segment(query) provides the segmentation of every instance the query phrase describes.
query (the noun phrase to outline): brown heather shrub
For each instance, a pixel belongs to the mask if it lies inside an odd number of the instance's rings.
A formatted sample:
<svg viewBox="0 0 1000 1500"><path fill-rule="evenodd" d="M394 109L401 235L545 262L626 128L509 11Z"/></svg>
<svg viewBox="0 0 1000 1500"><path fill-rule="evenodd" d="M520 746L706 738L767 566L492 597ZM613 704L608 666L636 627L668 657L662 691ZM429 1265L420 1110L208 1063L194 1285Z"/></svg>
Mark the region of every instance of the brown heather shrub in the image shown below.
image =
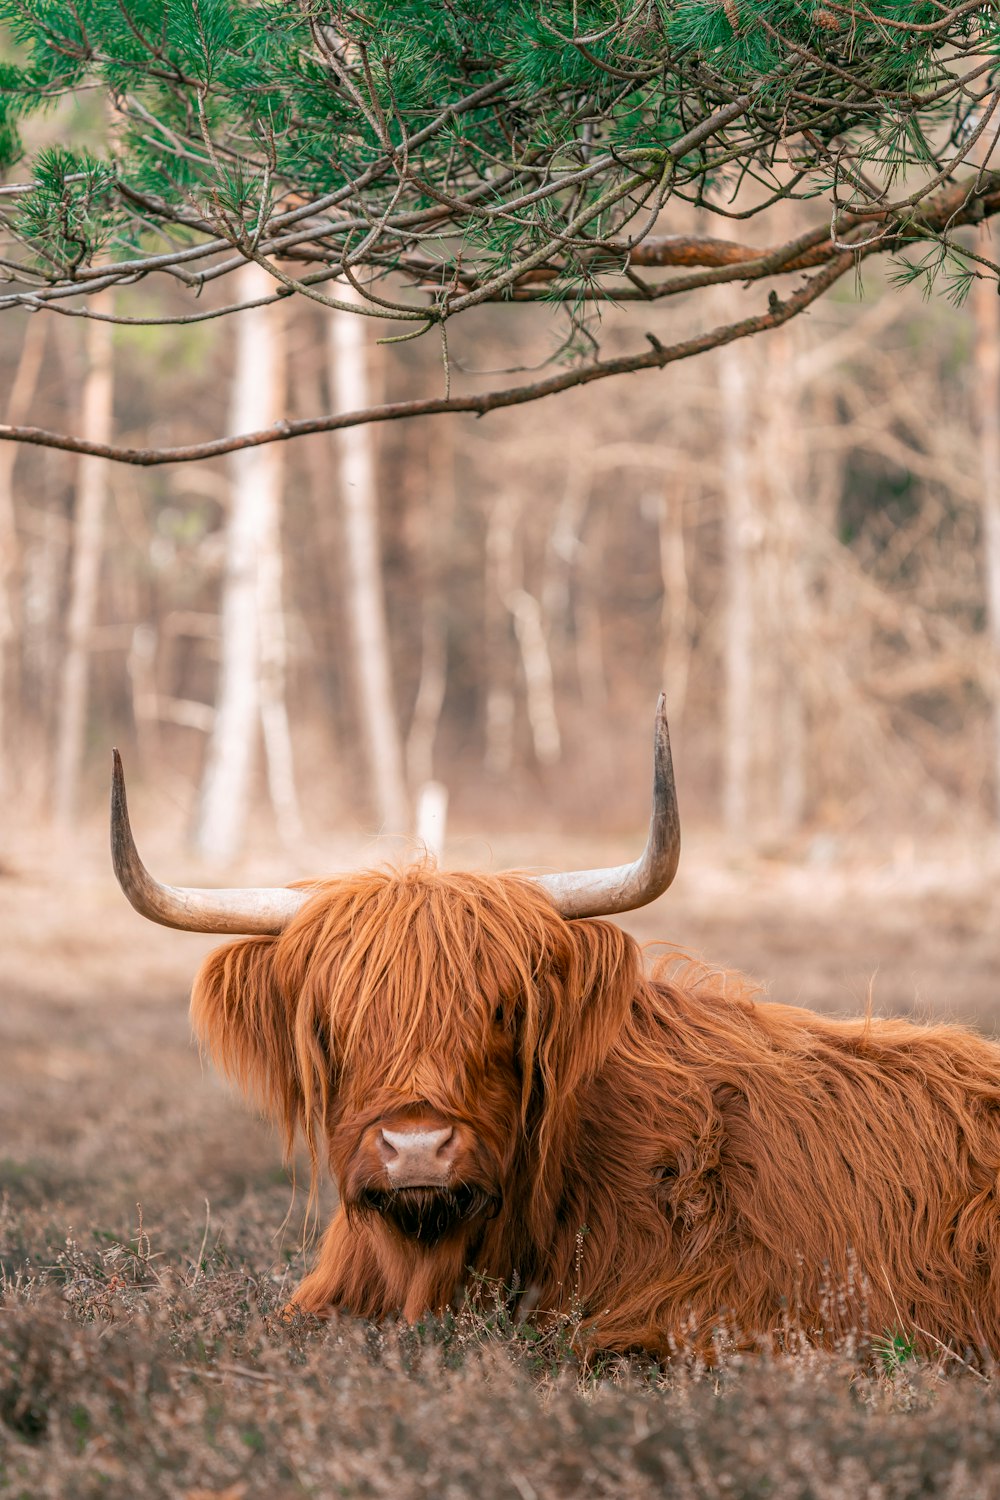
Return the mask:
<svg viewBox="0 0 1000 1500"><path fill-rule="evenodd" d="M251 1267L271 1264L275 1253L251 1200L238 1251L191 1237L192 1226L157 1229L153 1244L141 1224L130 1239L68 1237L52 1215L6 1202L1 1212L4 1281L0 1315L0 1493L26 1500L167 1500L280 1500L297 1496L528 1500L578 1496L746 1497L752 1500L900 1500L919 1495L991 1500L1000 1492L1000 1401L992 1379L944 1356L937 1365L912 1360L904 1331L889 1331L873 1361L806 1351L779 1359L722 1357L716 1367L666 1367L620 1359L584 1369L571 1355L569 1326L540 1335L513 1322L485 1287L476 1306L420 1329L280 1316L296 1268L265 1275Z"/></svg>

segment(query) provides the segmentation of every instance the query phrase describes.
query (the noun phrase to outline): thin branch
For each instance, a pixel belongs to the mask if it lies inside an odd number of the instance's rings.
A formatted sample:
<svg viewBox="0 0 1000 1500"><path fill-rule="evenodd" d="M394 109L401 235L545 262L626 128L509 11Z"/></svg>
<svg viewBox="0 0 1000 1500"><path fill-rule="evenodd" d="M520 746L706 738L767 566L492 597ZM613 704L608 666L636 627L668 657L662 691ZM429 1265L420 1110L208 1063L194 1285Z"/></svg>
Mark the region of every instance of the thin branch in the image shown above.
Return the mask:
<svg viewBox="0 0 1000 1500"><path fill-rule="evenodd" d="M281 422L269 429L186 446L152 449L93 443L81 438L32 427L0 424L0 439L102 457L115 462L145 467L202 460L315 433L337 431L364 424L451 413L471 413L481 416L497 409L522 405L600 380L644 370L661 369L736 340L777 328L806 309L856 263L854 253L845 251L785 301L770 298L767 312L710 331L667 347L648 334L649 350L611 360L598 360L574 370L525 385L487 393L386 403L358 411Z"/></svg>

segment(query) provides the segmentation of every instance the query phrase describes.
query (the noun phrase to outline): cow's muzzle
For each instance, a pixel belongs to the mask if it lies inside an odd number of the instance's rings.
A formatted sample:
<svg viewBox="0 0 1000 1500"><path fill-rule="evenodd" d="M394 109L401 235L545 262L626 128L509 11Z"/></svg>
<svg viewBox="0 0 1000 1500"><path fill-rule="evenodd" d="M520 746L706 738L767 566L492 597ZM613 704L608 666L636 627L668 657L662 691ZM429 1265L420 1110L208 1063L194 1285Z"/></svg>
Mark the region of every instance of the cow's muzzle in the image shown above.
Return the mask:
<svg viewBox="0 0 1000 1500"><path fill-rule="evenodd" d="M372 1123L365 1129L344 1184L344 1204L368 1214L375 1214L405 1236L430 1244L496 1211L499 1199L494 1170L484 1157L477 1136L464 1121L451 1120L430 1108L411 1106Z"/></svg>
<svg viewBox="0 0 1000 1500"><path fill-rule="evenodd" d="M414 1188L446 1188L451 1184L461 1143L459 1135L453 1126L443 1125L438 1128L415 1126L382 1127L378 1130L374 1146L391 1189Z"/></svg>
<svg viewBox="0 0 1000 1500"><path fill-rule="evenodd" d="M499 1207L496 1198L484 1189L473 1184L461 1184L451 1188L410 1187L394 1189L368 1188L363 1192L359 1206L365 1211L377 1214L407 1237L425 1244L434 1244L454 1232L464 1228L477 1219L490 1217Z"/></svg>

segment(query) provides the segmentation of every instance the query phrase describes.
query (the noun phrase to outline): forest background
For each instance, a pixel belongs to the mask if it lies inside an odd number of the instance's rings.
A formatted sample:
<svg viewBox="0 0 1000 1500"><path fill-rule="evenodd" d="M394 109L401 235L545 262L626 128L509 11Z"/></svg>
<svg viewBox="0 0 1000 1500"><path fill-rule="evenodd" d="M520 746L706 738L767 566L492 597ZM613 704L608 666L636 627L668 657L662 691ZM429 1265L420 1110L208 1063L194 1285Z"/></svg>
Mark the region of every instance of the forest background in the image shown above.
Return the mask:
<svg viewBox="0 0 1000 1500"><path fill-rule="evenodd" d="M146 473L8 444L0 453L4 564L2 768L7 786L18 788L10 822L97 810L112 740L176 814L178 833L192 829L219 679L229 506L255 467L280 494L280 532L263 538L281 582L263 630L274 653L265 699L294 725L294 768L283 760L275 795L281 829L305 798L311 827L408 832L408 804L432 775L449 786L459 825L479 831L517 816L606 833L634 821L644 799L651 706L661 683L667 693L687 820L723 826L737 840L884 838L897 831L985 830L996 818L1000 725L996 644L990 624L991 407L997 297L925 301L869 272L864 289L836 293L792 326L664 373L571 393L527 411L312 437L236 458ZM434 390L441 376L435 349L381 351L371 339L339 352L329 328L337 316L306 306L181 328L120 328L8 313L0 355L9 416L85 432L105 402L120 436L178 443L235 427L248 400L269 421L328 408L353 379L385 398ZM367 740L351 607L381 609L380 600L352 601L343 491L359 443L364 505L378 512L391 717L381 728L401 749L381 779ZM544 359L554 332L536 310L482 312L456 337L451 360L472 369ZM91 597L81 602L80 551L93 548ZM80 655L85 656L86 704L71 711ZM676 313L650 309L645 320L676 335ZM91 517L80 496L88 483L107 493ZM602 314L612 347L622 312Z"/></svg>
<svg viewBox="0 0 1000 1500"><path fill-rule="evenodd" d="M482 228L475 194L504 192L499 166L476 178L493 105L477 111L417 168L409 142L427 68L487 78L472 100L511 88L467 53L502 35L467 6L455 41L446 11L380 18L384 52L369 57L366 21L242 14L220 5L169 22L97 5L88 16L11 10L0 149L15 179L0 201L8 246L0 366L7 431L43 446L0 445L0 777L18 792L10 826L49 821L63 838L97 810L111 740L149 796L147 817L208 865L231 866L255 836L314 857L330 833L408 837L447 792L455 831L484 834L517 824L614 838L635 825L646 778L651 704L666 689L687 826L723 831L729 845L826 862L849 849L958 831L974 843L1000 820L1000 320L991 219L992 16L963 7L926 20L790 10L778 33L763 16L680 7L651 25L629 12L576 42L545 17L503 21L517 89L497 116L528 179L547 150L554 178ZM513 373L564 370L561 396L515 410L328 432L153 470L111 465L61 447L173 448L331 413L482 389ZM360 248L307 225L286 251L321 265L302 282L257 249L272 178L319 171L329 144L338 172L390 159L400 183ZM669 235L635 241L636 264L723 264L736 247L707 237L739 219L740 261L776 243L771 262L692 275L687 297L620 267L579 227L563 258L532 248L561 172L574 187L581 227L619 199L624 220L669 196ZM163 276L104 286L90 262L155 225L164 241L221 230L250 259L228 278L193 281L171 250ZM650 374L573 387L645 333L648 359L748 316L770 330ZM379 250L399 195L465 225L465 250L429 234L440 264ZM829 266L760 312L756 277L808 243L803 264ZM290 151L274 124L282 91L315 116L316 137ZM593 123L574 124L573 69L592 90ZM660 136L684 168L641 168ZM427 314L401 298L400 276L426 285ZM677 141L671 109L707 115ZM665 40L672 84L650 95ZM146 185L151 173L180 194L173 209ZM816 197L848 205L818 227ZM613 184L590 204L588 180ZM365 254L377 279L357 282Z"/></svg>
<svg viewBox="0 0 1000 1500"><path fill-rule="evenodd" d="M725 830L728 840L821 859L857 845L956 832L975 842L997 821L1000 721L996 604L989 594L998 527L995 473L997 297L990 287L959 305L892 286L870 269L862 287L845 286L790 326L665 372L572 392L526 410L311 437L229 458L147 472L10 444L0 450L0 517L3 523L2 740L9 831L55 816L63 829L100 811L112 741L148 795L143 821L170 823L179 849L198 837L225 654L256 650L245 618L226 634L221 599L244 546L263 548L261 656L223 779L230 797L247 744L266 746L230 820L224 860L250 838L413 832L413 805L425 781L439 779L451 792L452 828L475 834L522 822L602 837L642 827L651 711L661 684L667 693L686 824ZM301 304L188 327L117 327L8 312L0 356L8 417L81 432L112 420L118 438L178 443L340 406L435 391L442 377L436 347L379 349L367 333L337 345L334 314ZM535 364L552 351L554 314L483 308L452 337L451 361L468 370ZM380 569L366 574L346 536L359 506L378 527ZM229 517L262 484L268 493L248 544ZM676 338L680 313L650 308L643 325ZM607 347L630 313L602 312Z"/></svg>

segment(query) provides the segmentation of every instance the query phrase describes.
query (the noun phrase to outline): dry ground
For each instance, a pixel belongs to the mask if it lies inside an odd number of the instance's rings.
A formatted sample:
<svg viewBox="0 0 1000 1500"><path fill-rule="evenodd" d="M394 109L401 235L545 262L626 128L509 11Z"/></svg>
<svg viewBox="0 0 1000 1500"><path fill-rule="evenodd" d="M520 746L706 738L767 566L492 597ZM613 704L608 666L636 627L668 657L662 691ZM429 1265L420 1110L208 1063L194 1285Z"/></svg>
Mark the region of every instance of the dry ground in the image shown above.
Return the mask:
<svg viewBox="0 0 1000 1500"><path fill-rule="evenodd" d="M185 998L192 973L211 940L161 931L135 918L111 884L96 840L67 879L38 848L12 850L0 876L0 1247L6 1294L0 1306L0 1493L26 1496L225 1496L230 1500L307 1495L477 1496L638 1495L874 1497L1000 1495L1000 1404L993 1381L944 1359L936 1369L888 1353L873 1366L806 1354L780 1364L661 1372L623 1365L581 1375L558 1335L541 1345L483 1307L448 1325L401 1335L349 1323L288 1328L273 1316L301 1265L302 1192L293 1204L275 1140L199 1061L189 1039ZM674 892L627 924L644 941L660 937L766 980L773 997L840 1012L860 1009L871 987L875 1010L965 1020L991 1033L1000 1027L1000 876L996 856L941 850L917 863L908 847L849 870L821 863L730 862L696 842ZM595 853L560 844L527 851L539 867L592 862ZM277 883L283 874L263 859L250 878ZM502 839L492 849L495 864L511 862Z"/></svg>

